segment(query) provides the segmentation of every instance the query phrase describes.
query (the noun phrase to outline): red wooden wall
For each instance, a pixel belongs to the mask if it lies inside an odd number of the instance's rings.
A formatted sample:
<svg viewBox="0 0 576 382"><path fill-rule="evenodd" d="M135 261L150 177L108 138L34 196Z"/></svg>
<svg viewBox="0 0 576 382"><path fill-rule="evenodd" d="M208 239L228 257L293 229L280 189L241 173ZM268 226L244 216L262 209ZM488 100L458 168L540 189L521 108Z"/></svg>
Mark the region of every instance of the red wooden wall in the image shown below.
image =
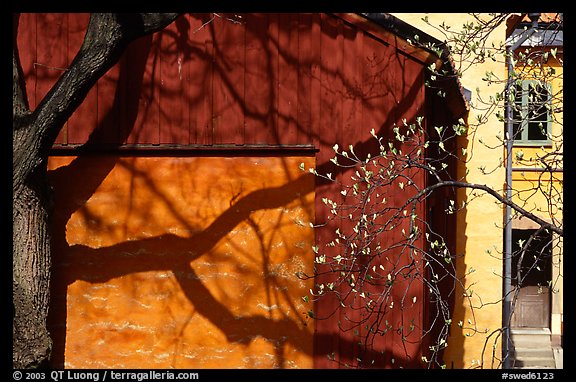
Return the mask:
<svg viewBox="0 0 576 382"><path fill-rule="evenodd" d="M84 144L93 131L102 130L92 143L108 144L249 145L256 144L279 145L332 145L337 133L359 137L351 127L361 125L364 132L383 129L404 117L417 92L422 90L421 72L422 66L386 43L336 17L324 14L245 14L231 22L226 15L185 14L163 31L134 42L118 63L98 82L58 137L57 145ZM20 18L18 40L30 104L34 108L70 63L81 44L89 14L22 14Z"/></svg>
<svg viewBox="0 0 576 382"><path fill-rule="evenodd" d="M401 47L393 35L366 30L352 18L325 14L244 14L235 16L207 14L185 14L163 31L133 42L119 62L102 77L58 136L55 148L74 147L88 142L92 148L157 147L162 149L183 148L191 150L221 148L238 150L245 148L309 149L311 154L316 153L317 170L322 173L331 172L340 177L344 174L328 160L335 155L331 149L335 142L345 148L352 144L358 154L371 148L371 130L388 137L393 126L404 119L411 121L425 112L424 63ZM22 14L19 20L18 41L30 104L34 108L70 63L82 42L89 14ZM345 312L316 323L315 367L356 366L359 352L354 335L340 332L338 324ZM389 367L394 357L396 366L416 367L420 364L421 344L417 341L403 342L398 334L376 340L375 347L378 352L374 366ZM320 200L327 195L338 202L339 188L318 181L316 192L316 218L320 224L328 209ZM419 329L411 338L418 338L425 323L424 306L420 303L405 310L405 321L415 320ZM331 241L334 225L316 232L316 241L321 246ZM323 300L316 308L318 316L335 309L334 301ZM423 297L425 292L420 284L413 283L409 292ZM424 175L415 174L416 183L424 184ZM337 353L337 362L330 361L326 355ZM391 321L401 321L400 313L393 313ZM398 203L407 195L397 194Z"/></svg>
<svg viewBox="0 0 576 382"><path fill-rule="evenodd" d="M121 144L237 145L266 144L303 145L312 143L311 127L318 115L318 107L311 104L320 89L312 87L312 73L320 64L319 40L312 30L320 25L320 15L300 14L245 14L236 22L208 14L195 15L187 14L161 32L134 42L118 64L101 79L58 137L57 144L83 144L96 127L105 131L94 143ZM22 47L22 62L32 108L37 104L72 60L81 44L89 14L25 14L20 17L19 43Z"/></svg>

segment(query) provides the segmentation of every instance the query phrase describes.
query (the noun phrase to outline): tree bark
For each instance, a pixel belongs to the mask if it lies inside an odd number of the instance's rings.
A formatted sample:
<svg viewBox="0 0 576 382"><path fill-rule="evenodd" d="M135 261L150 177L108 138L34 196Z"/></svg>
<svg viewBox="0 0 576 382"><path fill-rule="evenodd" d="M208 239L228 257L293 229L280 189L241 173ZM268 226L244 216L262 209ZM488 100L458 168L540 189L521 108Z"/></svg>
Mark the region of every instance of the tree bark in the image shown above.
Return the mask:
<svg viewBox="0 0 576 382"><path fill-rule="evenodd" d="M130 42L140 37L163 29L177 18L179 14L92 14L83 43L74 60L33 112L29 110L16 41L17 27L13 36L13 236L13 368L33 368L46 366L49 360L52 344L47 327L47 317L49 306L50 269L50 217L52 205L52 198L46 167L49 151L63 125L85 98L89 91L101 76L117 62Z"/></svg>
<svg viewBox="0 0 576 382"><path fill-rule="evenodd" d="M40 367L49 357L51 348L51 342L46 325L49 304L50 256L49 222L50 200L48 183L43 179L40 171L36 174L29 177L30 183L13 191L13 300L14 307L13 318L13 367L18 368Z"/></svg>

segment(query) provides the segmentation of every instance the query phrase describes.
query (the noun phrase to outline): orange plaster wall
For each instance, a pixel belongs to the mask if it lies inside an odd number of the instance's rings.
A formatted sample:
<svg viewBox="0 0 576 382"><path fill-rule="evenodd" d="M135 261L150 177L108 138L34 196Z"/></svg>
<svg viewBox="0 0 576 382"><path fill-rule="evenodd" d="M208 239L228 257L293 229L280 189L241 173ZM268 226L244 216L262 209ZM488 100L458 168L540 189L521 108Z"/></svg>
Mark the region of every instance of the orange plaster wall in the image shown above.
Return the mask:
<svg viewBox="0 0 576 382"><path fill-rule="evenodd" d="M49 166L57 197L55 211L54 276L63 296L54 295L51 309L65 339L55 352L63 352L64 367L72 368L312 368L312 347L313 323L305 314L311 307L301 299L312 286L312 282L299 280L294 274L299 271L312 274L313 258L310 250L315 236L308 223L313 220L314 178L297 169L302 161L307 168L314 166L314 159L307 157L250 157L228 158L200 157L93 157L50 157Z"/></svg>

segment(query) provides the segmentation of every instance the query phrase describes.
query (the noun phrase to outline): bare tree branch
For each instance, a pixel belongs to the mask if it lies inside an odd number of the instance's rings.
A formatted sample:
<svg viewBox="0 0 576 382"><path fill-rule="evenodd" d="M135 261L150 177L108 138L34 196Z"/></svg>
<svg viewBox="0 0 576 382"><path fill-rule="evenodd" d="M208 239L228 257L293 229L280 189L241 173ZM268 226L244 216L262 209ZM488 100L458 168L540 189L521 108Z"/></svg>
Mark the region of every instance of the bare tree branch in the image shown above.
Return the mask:
<svg viewBox="0 0 576 382"><path fill-rule="evenodd" d="M138 38L162 29L174 21L180 15L175 13L165 14L128 14L96 13L91 15L83 43L79 51L67 70L63 74L24 123L14 119L13 160L13 189L17 189L20 183L43 162L60 131L65 123L83 101L92 87L113 65L117 63L128 44ZM26 103L19 70L17 52L14 50L13 65L13 77L14 115L24 112Z"/></svg>
<svg viewBox="0 0 576 382"><path fill-rule="evenodd" d="M415 198L416 199L431 192L437 188L446 187L466 188L477 189L484 191L492 196L502 203L509 206L523 216L539 224L542 228L547 229L558 234L558 235L563 236L563 229L552 224L533 214L501 195L493 189L485 185L470 183L459 181L441 181L422 190Z"/></svg>

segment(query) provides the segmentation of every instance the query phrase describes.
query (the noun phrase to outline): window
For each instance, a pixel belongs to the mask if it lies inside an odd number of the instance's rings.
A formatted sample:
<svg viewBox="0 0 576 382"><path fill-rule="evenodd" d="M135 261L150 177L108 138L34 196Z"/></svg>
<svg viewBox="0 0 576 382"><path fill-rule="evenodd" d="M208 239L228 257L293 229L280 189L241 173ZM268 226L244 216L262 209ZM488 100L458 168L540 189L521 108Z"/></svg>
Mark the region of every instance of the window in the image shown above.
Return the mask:
<svg viewBox="0 0 576 382"><path fill-rule="evenodd" d="M524 244L528 244L530 239L537 231L533 229L513 229L512 234L512 285L518 285L517 273L519 265L521 270L522 286L547 286L552 277L552 235L547 232L542 232L533 238L529 247L524 248ZM525 251L521 257L523 248ZM518 263L522 260L521 264Z"/></svg>
<svg viewBox="0 0 576 382"><path fill-rule="evenodd" d="M540 83L536 81L525 80L515 88L515 101L512 110L514 145L547 145L551 144L550 137L551 122L550 107L550 89L548 85Z"/></svg>

